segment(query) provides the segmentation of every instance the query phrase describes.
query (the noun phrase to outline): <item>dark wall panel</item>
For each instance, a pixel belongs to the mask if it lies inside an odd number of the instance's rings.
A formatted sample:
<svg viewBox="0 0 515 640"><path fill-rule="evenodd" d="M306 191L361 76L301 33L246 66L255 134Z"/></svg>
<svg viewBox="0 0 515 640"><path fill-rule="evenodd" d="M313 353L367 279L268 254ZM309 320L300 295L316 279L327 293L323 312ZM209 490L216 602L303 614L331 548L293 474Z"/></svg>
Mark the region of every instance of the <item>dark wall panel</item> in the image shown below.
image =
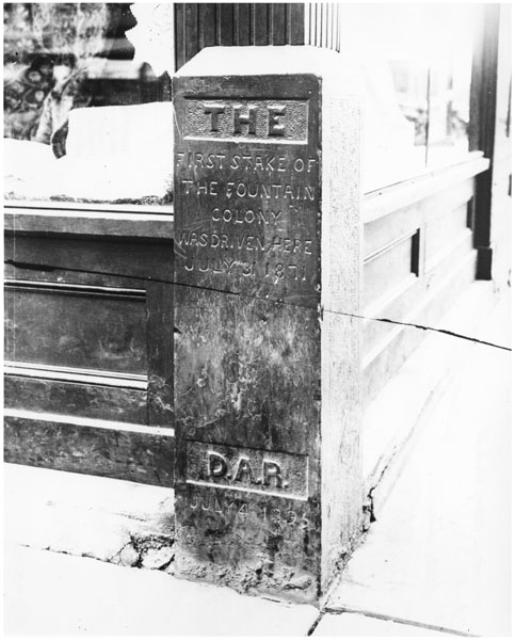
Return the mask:
<svg viewBox="0 0 515 640"><path fill-rule="evenodd" d="M175 440L173 436L101 428L16 417L6 415L4 423L4 458L6 462L100 476L168 487L174 487L174 462Z"/></svg>
<svg viewBox="0 0 515 640"><path fill-rule="evenodd" d="M8 221L12 228L6 233L6 257L14 262L6 266L6 357L10 362L5 380L5 461L173 487L174 446L172 405L173 371L173 285L167 282L173 270L173 244L170 228L163 237L163 224L159 216L140 214L136 217L127 212L104 213L105 218L78 211L77 225L70 224L71 215L56 216L34 208L31 212L12 214Z"/></svg>
<svg viewBox="0 0 515 640"><path fill-rule="evenodd" d="M147 373L144 296L96 293L94 289L90 290L41 287L36 285L8 286L5 291L6 307L9 311L6 318L5 331L5 357L10 361L52 366L71 367L124 373L143 374Z"/></svg>
<svg viewBox="0 0 515 640"><path fill-rule="evenodd" d="M18 375L10 373L4 376L4 401L6 407L34 412L53 413L137 424L147 424L147 393L146 389L115 385L68 381L46 377L36 377L34 370L31 376Z"/></svg>

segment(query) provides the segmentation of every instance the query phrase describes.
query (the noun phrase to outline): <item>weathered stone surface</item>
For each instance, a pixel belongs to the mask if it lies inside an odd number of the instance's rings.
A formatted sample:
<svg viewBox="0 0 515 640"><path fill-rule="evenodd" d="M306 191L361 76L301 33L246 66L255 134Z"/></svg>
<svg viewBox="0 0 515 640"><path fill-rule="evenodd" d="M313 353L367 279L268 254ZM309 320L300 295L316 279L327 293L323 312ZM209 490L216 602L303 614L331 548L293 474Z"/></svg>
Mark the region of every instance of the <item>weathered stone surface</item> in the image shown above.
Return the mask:
<svg viewBox="0 0 515 640"><path fill-rule="evenodd" d="M359 350L357 329L347 317L330 315L332 310L355 313L359 307L359 228L357 174L357 113L354 104L334 95L337 86L320 70L335 58L314 48L272 48L210 49L199 54L174 80L176 120L175 177L175 398L177 449L176 515L177 525L174 570L183 575L229 584L243 590L285 594L288 598L312 601L320 594L341 554L347 552L359 525L361 506L359 463L358 402ZM299 70L287 76L276 69L293 69ZM322 469L322 462L333 477L333 484ZM244 65L233 62L241 54Z"/></svg>
<svg viewBox="0 0 515 640"><path fill-rule="evenodd" d="M163 546L159 548L151 548L147 549L142 558L141 565L142 567L150 569L163 569L173 560L174 551L172 546Z"/></svg>
<svg viewBox="0 0 515 640"><path fill-rule="evenodd" d="M119 553L113 560L116 563L118 563L124 566L130 566L128 567L136 566L140 560L140 556L136 549L133 547L132 543L128 543Z"/></svg>

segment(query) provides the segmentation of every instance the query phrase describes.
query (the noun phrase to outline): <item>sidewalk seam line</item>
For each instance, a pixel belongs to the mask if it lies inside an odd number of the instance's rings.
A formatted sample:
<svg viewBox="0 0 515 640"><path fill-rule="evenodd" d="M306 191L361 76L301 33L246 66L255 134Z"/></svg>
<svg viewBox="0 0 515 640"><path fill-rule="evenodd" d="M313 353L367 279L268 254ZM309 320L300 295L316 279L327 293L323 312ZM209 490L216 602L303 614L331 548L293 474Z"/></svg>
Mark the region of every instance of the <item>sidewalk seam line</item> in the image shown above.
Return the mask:
<svg viewBox="0 0 515 640"><path fill-rule="evenodd" d="M416 627L466 637L481 637L481 636L459 630L437 625L401 618L395 616L357 609L348 608L343 606L341 607L325 607L322 612L322 614L334 614L338 615L347 613L363 615L363 616L377 619Z"/></svg>
<svg viewBox="0 0 515 640"><path fill-rule="evenodd" d="M317 628L325 613L325 611L324 610L320 610L315 620L310 627L307 632L306 636L311 636Z"/></svg>

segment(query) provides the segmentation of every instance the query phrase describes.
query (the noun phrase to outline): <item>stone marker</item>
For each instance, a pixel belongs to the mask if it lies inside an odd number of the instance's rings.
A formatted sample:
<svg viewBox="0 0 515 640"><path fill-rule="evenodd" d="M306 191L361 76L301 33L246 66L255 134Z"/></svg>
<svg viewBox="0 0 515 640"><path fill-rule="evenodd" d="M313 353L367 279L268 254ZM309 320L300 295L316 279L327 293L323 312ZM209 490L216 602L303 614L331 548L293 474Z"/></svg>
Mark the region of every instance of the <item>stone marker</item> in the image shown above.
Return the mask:
<svg viewBox="0 0 515 640"><path fill-rule="evenodd" d="M173 82L176 119L175 174L175 353L175 397L177 454L175 566L178 574L299 601L314 601L324 592L360 530L362 509L359 395L359 321L342 313L359 313L360 244L357 101L330 70L339 60L337 53L309 47L220 47L205 49L179 71Z"/></svg>

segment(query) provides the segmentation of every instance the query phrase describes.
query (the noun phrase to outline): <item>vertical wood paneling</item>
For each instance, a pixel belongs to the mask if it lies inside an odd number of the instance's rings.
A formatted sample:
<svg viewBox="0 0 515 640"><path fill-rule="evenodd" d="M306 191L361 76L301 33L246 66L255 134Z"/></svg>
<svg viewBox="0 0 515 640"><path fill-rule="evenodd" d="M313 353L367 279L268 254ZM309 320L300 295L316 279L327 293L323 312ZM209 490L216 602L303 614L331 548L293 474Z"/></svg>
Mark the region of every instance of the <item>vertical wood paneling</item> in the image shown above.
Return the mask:
<svg viewBox="0 0 515 640"><path fill-rule="evenodd" d="M186 60L191 59L198 51L198 42L199 38L198 25L198 16L199 4L185 4L185 14L184 23L186 32L190 34L190 38L185 38L185 56Z"/></svg>
<svg viewBox="0 0 515 640"><path fill-rule="evenodd" d="M255 10L254 31L254 45L259 46L267 45L269 43L268 38L269 20L268 16L269 12L269 6L264 3L254 3Z"/></svg>
<svg viewBox="0 0 515 640"><path fill-rule="evenodd" d="M337 37L338 33L338 26L339 24L337 18L337 5L333 3L332 8L331 27L332 39L331 44L331 48L338 51Z"/></svg>
<svg viewBox="0 0 515 640"><path fill-rule="evenodd" d="M234 46L234 5L227 3L219 3L217 14L219 22L218 30L219 36L219 46Z"/></svg>
<svg viewBox="0 0 515 640"><path fill-rule="evenodd" d="M301 45L305 43L304 34L305 10L305 5L298 3L289 3L287 6L287 11L289 15L289 44L294 45Z"/></svg>
<svg viewBox="0 0 515 640"><path fill-rule="evenodd" d="M185 8L185 4L175 4L175 19L174 23L175 33L175 58L176 70L183 66L186 60L185 48L185 39L183 34L186 32L184 21Z"/></svg>
<svg viewBox="0 0 515 640"><path fill-rule="evenodd" d="M273 45L274 33L274 7L269 5L267 8L267 45Z"/></svg>
<svg viewBox="0 0 515 640"><path fill-rule="evenodd" d="M305 27L306 39L306 43L315 46L340 51L340 8L339 3L323 3L309 3L306 14L306 23Z"/></svg>
<svg viewBox="0 0 515 640"><path fill-rule="evenodd" d="M324 4L324 17L325 25L324 23L325 39L325 47L331 48L330 41L330 13L331 5L327 4Z"/></svg>
<svg viewBox="0 0 515 640"><path fill-rule="evenodd" d="M300 3L181 3L175 5L176 69L180 68L200 50L208 46L234 46L297 45L305 44L305 12L304 5Z"/></svg>
<svg viewBox="0 0 515 640"><path fill-rule="evenodd" d="M204 3L199 5L199 32L198 51L208 46L214 46L216 43L216 11L217 5L213 3Z"/></svg>
<svg viewBox="0 0 515 640"><path fill-rule="evenodd" d="M318 16L317 21L318 19L317 32L317 43L319 47L323 47L324 43L323 40L324 18L324 8L322 4L318 4Z"/></svg>
<svg viewBox="0 0 515 640"><path fill-rule="evenodd" d="M286 4L282 3L278 3L271 6L272 7L271 13L273 17L272 32L272 44L277 45L283 45L288 44L287 40L286 25Z"/></svg>
<svg viewBox="0 0 515 640"><path fill-rule="evenodd" d="M247 3L244 3L235 5L235 16L237 39L235 43L238 46L248 46L252 44L251 33L251 5Z"/></svg>
<svg viewBox="0 0 515 640"><path fill-rule="evenodd" d="M250 8L249 26L250 32L250 44L255 46L256 38L256 5L251 3Z"/></svg>

